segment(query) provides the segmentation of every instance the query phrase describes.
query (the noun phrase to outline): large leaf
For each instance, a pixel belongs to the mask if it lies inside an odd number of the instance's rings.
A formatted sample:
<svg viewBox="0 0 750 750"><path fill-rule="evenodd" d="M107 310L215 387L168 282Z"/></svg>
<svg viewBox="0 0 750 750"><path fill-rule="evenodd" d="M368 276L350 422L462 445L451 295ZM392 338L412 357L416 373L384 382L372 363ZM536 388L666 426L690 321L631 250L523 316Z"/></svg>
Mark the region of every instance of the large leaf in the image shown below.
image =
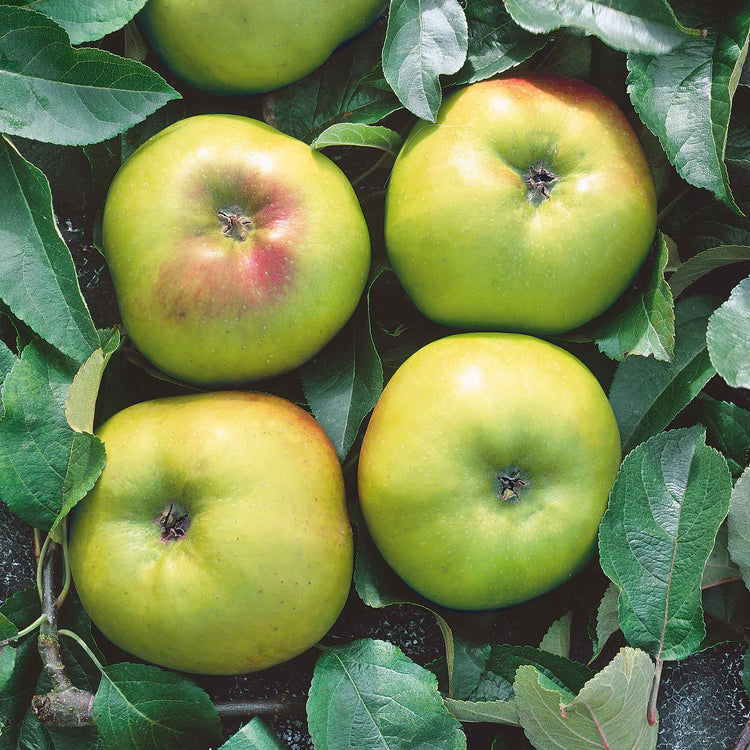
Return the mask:
<svg viewBox="0 0 750 750"><path fill-rule="evenodd" d="M0 497L14 513L32 526L48 530L83 497L94 484L104 466L105 452L102 442L92 434L75 431L67 421L65 407L69 389L77 370L74 364L42 342L35 342L25 347L21 357L6 378L2 393L4 415L0 421Z"/></svg>
<svg viewBox="0 0 750 750"><path fill-rule="evenodd" d="M707 331L707 343L711 362L721 377L732 387L750 388L750 275L733 289L728 300L717 309L709 320Z"/></svg>
<svg viewBox="0 0 750 750"><path fill-rule="evenodd" d="M750 458L750 412L734 404L715 400L701 394L694 402L691 411L701 423L707 427L707 442L721 451L727 460L730 470L734 476L739 476L747 465Z"/></svg>
<svg viewBox="0 0 750 750"><path fill-rule="evenodd" d="M72 43L77 44L98 39L121 28L132 19L148 0L97 0L93 3L89 0L23 0L19 2L12 2L8 4L28 6L52 18L67 31Z"/></svg>
<svg viewBox="0 0 750 750"><path fill-rule="evenodd" d="M738 566L746 586L750 590L750 467L748 467L737 482L732 493L730 510L728 518L728 550L732 561Z"/></svg>
<svg viewBox="0 0 750 750"><path fill-rule="evenodd" d="M641 357L631 357L618 365L610 389L609 398L619 426L623 448L626 453L633 449L637 444L664 429L699 392L715 373L707 352L705 335L708 318L713 310L713 304L706 297L690 297L677 304L675 310L676 344L674 362L663 362Z"/></svg>
<svg viewBox="0 0 750 750"><path fill-rule="evenodd" d="M221 727L218 714L207 694L198 686L176 673L143 664L122 663L105 667L93 704L94 721L106 748L121 750L160 750L164 748L178 747L185 750L201 750L220 741Z"/></svg>
<svg viewBox="0 0 750 750"><path fill-rule="evenodd" d="M155 72L140 63L94 48L73 49L64 30L42 13L22 8L0 6L0 131L42 141L66 145L80 145L102 141L124 131L179 95Z"/></svg>
<svg viewBox="0 0 750 750"><path fill-rule="evenodd" d="M255 717L237 732L225 743L221 746L220 750L283 750L283 746L275 735L263 722L260 718Z"/></svg>
<svg viewBox="0 0 750 750"><path fill-rule="evenodd" d="M609 46L622 51L641 52L659 54L669 51L685 41L687 30L678 21L666 0L583 0L505 0L505 4L516 23L535 33L547 33L561 27L575 27L599 37Z"/></svg>
<svg viewBox="0 0 750 750"><path fill-rule="evenodd" d="M73 359L82 362L100 345L99 337L80 291L72 258L55 224L49 185L43 173L23 158L7 140L0 135L0 183L3 187L0 193L0 296L15 316L21 319L43 338Z"/></svg>
<svg viewBox="0 0 750 750"><path fill-rule="evenodd" d="M389 114L401 108L401 104L391 91L364 85L360 80L379 63L383 40L382 29L376 26L353 42L344 46L323 65L311 74L296 83L269 94L264 101L264 119L270 124L288 134L309 143L319 134L334 123L347 122L371 124L379 121Z"/></svg>
<svg viewBox="0 0 750 750"><path fill-rule="evenodd" d="M410 661L395 645L382 641L365 639L339 647L326 649L316 664L307 705L308 724L316 750L361 750L375 748L386 750L461 750L466 747L466 740L459 723L447 710L438 692L436 675Z"/></svg>
<svg viewBox="0 0 750 750"><path fill-rule="evenodd" d="M701 602L701 584L703 572L718 530L728 511L731 488L731 478L725 460L716 450L706 446L703 427L697 426L659 434L636 448L623 462L609 499L609 505L600 527L599 544L602 570L619 587L619 623L628 643L655 655L658 661L680 659L694 652L700 645L705 633Z"/></svg>
<svg viewBox="0 0 750 750"><path fill-rule="evenodd" d="M684 290L707 274L719 268L739 262L750 261L750 246L722 245L704 251L690 258L680 265L670 277L669 282L674 297L678 297Z"/></svg>
<svg viewBox="0 0 750 750"><path fill-rule="evenodd" d="M740 571L731 561L728 549L728 524L723 524L720 528L715 540L714 546L704 569L701 586L703 590L735 581L741 578Z"/></svg>
<svg viewBox="0 0 750 750"><path fill-rule="evenodd" d="M658 727L647 724L647 708L653 675L653 664L646 653L630 648L623 648L607 667L586 684L572 701L546 685L543 677L534 667L524 666L518 670L515 685L520 722L527 736L537 750L590 750L594 748L632 750L653 750L656 746Z"/></svg>
<svg viewBox="0 0 750 750"><path fill-rule="evenodd" d="M420 118L434 122L442 100L442 95L439 75L456 73L466 61L468 42L468 30L466 17L458 0L391 0L387 31L382 52L383 73L388 83L403 105Z"/></svg>
<svg viewBox="0 0 750 750"><path fill-rule="evenodd" d="M641 119L658 138L668 157L679 173L688 183L709 190L734 210L739 210L732 195L724 159L732 100L747 52L750 29L750 8L738 1L727 7L722 3L699 3L706 11L694 19L709 26L708 34L688 41L670 53L660 55L632 54L628 56L628 94ZM714 17L705 18L706 12Z"/></svg>
<svg viewBox="0 0 750 750"><path fill-rule="evenodd" d="M311 146L315 149L320 149L332 146L357 146L373 148L385 151L395 157L399 150L402 142L401 136L393 130L380 126L373 126L360 123L337 123L328 127L312 141Z"/></svg>
<svg viewBox="0 0 750 750"><path fill-rule="evenodd" d="M475 723L495 723L518 726L517 708L513 700L476 701L469 701L447 698L443 701L452 715L462 722Z"/></svg>
<svg viewBox="0 0 750 750"><path fill-rule="evenodd" d="M483 80L510 69L523 62L549 42L549 36L530 33L514 23L503 4L494 0L468 0L464 9L468 27L468 44L466 60L460 71L449 79L450 85L459 85Z"/></svg>

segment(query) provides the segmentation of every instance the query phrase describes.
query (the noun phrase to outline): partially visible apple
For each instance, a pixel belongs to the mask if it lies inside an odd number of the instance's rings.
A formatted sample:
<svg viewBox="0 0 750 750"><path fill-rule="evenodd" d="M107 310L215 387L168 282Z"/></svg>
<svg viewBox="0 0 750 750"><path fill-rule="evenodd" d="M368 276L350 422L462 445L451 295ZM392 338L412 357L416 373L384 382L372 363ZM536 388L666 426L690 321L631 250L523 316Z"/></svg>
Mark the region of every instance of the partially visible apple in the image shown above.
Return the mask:
<svg viewBox="0 0 750 750"><path fill-rule="evenodd" d="M384 0L225 0L220 3L209 0L150 0L139 16L139 22L151 44L166 64L180 76L197 87L224 94L249 94L269 91L296 81L320 66L341 43L362 31L373 23L385 6Z"/></svg>
<svg viewBox="0 0 750 750"><path fill-rule="evenodd" d="M103 222L103 244L126 330L140 351L165 373L200 384L235 383L272 376L295 368L314 355L338 332L355 309L369 270L370 247L368 230L356 196L346 177L329 159L305 144L255 120L231 115L203 115L183 120L165 129L141 146L117 173L106 199Z"/></svg>
<svg viewBox="0 0 750 750"><path fill-rule="evenodd" d="M423 314L442 324L478 330L500 330L533 333L560 333L584 324L607 309L629 285L649 252L656 226L656 202L653 181L644 153L626 117L610 99L587 83L556 75L531 74L472 84L447 98L435 124L420 122L413 128L394 166L387 194L385 232L388 255L401 282Z"/></svg>
<svg viewBox="0 0 750 750"><path fill-rule="evenodd" d="M75 510L70 531L70 562L76 588L95 625L115 644L141 658L179 670L209 674L229 674L260 670L289 659L315 644L335 622L348 596L352 570L352 534L345 507L343 478L337 456L321 427L309 414L279 397L254 393L226 392L154 400L129 407L108 420L98 433L106 445L107 463L96 485Z"/></svg>

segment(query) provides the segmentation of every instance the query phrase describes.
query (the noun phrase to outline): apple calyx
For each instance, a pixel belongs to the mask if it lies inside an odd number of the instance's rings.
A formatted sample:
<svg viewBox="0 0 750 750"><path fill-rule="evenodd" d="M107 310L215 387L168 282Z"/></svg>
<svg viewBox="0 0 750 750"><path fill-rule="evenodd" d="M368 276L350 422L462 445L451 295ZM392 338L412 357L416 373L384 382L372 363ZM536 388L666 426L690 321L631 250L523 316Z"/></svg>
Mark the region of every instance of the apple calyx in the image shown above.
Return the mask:
<svg viewBox="0 0 750 750"><path fill-rule="evenodd" d="M217 210L217 216L221 225L222 233L238 242L244 242L253 226L252 220L247 216L243 214L242 209L237 205L227 209L221 209Z"/></svg>
<svg viewBox="0 0 750 750"><path fill-rule="evenodd" d="M496 494L501 503L511 503L515 504L520 502L520 491L529 484L522 478L520 470L516 467L510 469L498 471L495 480Z"/></svg>
<svg viewBox="0 0 750 750"><path fill-rule="evenodd" d="M166 543L176 540L182 539L185 535L190 525L190 518L188 513L180 506L174 503L169 503L164 510L160 517L156 518L156 523L161 526L161 539Z"/></svg>
<svg viewBox="0 0 750 750"><path fill-rule="evenodd" d="M550 199L553 186L558 177L553 173L541 162L536 166L531 166L524 180L528 190L527 196L530 202L536 205L546 200Z"/></svg>

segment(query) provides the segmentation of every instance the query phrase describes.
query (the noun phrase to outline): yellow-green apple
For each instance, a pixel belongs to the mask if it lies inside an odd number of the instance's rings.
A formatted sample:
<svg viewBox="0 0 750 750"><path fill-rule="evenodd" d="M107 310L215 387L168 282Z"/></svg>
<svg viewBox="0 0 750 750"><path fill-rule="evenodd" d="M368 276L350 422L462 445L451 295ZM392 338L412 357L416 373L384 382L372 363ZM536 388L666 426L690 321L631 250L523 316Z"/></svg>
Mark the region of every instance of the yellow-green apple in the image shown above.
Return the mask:
<svg viewBox="0 0 750 750"><path fill-rule="evenodd" d="M345 323L357 305L370 265L370 246L368 230L356 196L346 177L330 160L305 144L255 120L230 115L201 115L175 123L142 145L119 170L109 190L103 216L103 244L126 330L140 351L160 369L177 378L201 384L238 383L271 376L296 368L319 351Z"/></svg>
<svg viewBox="0 0 750 750"><path fill-rule="evenodd" d="M601 92L580 80L554 75L526 75L476 83L450 96L441 107L436 124L421 122L412 130L394 166L387 195L385 231L388 255L405 289L425 316L443 324L465 328L545 333L565 332L589 321L610 306L629 285L647 255L655 233L656 201L651 173L638 140L621 110Z"/></svg>
<svg viewBox="0 0 750 750"><path fill-rule="evenodd" d="M346 511L342 473L335 451L319 425L309 414L282 398L257 393L225 392L160 399L133 405L109 419L98 432L107 449L107 463L95 487L75 509L70 534L70 562L76 588L95 625L114 643L139 657L174 669L207 674L230 674L259 670L292 658L317 642L332 626L348 597L352 568L352 534Z"/></svg>
<svg viewBox="0 0 750 750"><path fill-rule="evenodd" d="M380 397L366 432L359 462L359 495L366 523L383 557L403 580L428 599L447 607L471 610L500 608L529 600L564 582L587 562L595 548L598 527L621 459L619 433L610 404L595 377L574 356L551 344L523 334L469 333L440 339L415 352L398 370Z"/></svg>
<svg viewBox="0 0 750 750"><path fill-rule="evenodd" d="M223 94L237 95L269 91L296 81L320 66L341 43L362 31L373 23L384 7L384 0L231 0L217 4L211 0L150 0L138 17L140 24L155 51L175 73L197 87Z"/></svg>

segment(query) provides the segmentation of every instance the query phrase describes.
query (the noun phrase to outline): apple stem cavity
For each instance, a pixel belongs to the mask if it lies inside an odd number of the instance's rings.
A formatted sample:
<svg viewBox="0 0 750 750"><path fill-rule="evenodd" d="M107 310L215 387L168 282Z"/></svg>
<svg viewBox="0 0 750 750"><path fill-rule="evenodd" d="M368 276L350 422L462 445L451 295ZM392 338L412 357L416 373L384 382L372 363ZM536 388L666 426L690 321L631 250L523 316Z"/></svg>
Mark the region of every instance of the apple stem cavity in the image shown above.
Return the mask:
<svg viewBox="0 0 750 750"><path fill-rule="evenodd" d="M154 521L161 526L161 539L167 544L172 541L181 539L185 536L190 524L190 519L189 515L182 507L175 503L169 503L166 507L161 515Z"/></svg>
<svg viewBox="0 0 750 750"><path fill-rule="evenodd" d="M220 209L216 212L224 235L230 237L238 242L244 242L253 226L252 220L244 214L239 206L234 206L225 210Z"/></svg>
<svg viewBox="0 0 750 750"><path fill-rule="evenodd" d="M495 478L495 488L496 494L501 503L511 503L516 504L520 502L521 496L521 491L524 487L528 486L529 482L523 478L520 471L516 466L510 469L498 471Z"/></svg>
<svg viewBox="0 0 750 750"><path fill-rule="evenodd" d="M550 199L552 190L558 177L552 172L541 162L536 166L531 166L526 174L524 181L528 190L527 195L528 199L532 204L537 205L545 201Z"/></svg>

